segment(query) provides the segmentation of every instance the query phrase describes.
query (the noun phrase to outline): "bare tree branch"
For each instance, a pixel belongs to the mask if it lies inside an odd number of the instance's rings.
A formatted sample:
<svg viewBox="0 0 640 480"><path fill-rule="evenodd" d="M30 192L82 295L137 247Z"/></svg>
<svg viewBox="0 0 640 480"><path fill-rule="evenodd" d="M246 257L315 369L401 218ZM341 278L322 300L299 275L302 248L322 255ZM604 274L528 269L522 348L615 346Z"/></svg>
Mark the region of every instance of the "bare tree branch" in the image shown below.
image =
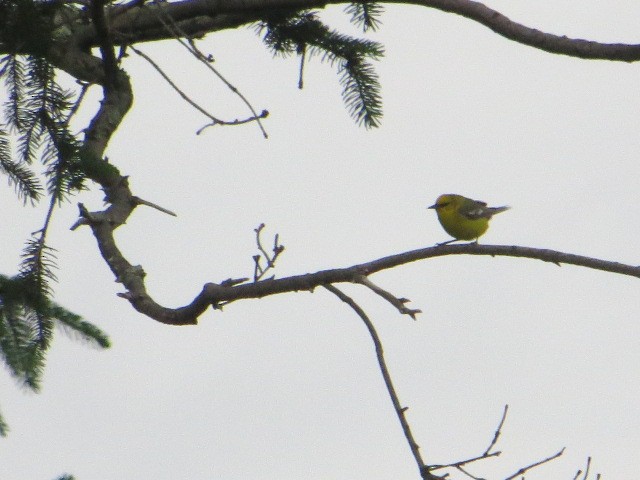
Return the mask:
<svg viewBox="0 0 640 480"><path fill-rule="evenodd" d="M172 211L158 205L152 202L143 199L138 197L133 197L133 200L139 205L144 205L155 209L159 211L175 217L177 217L177 214Z"/></svg>
<svg viewBox="0 0 640 480"><path fill-rule="evenodd" d="M590 468L591 466L591 457L587 458L586 466L584 471L580 470L577 471L573 479L574 480L578 480L581 474L582 474L582 479L580 480L588 480ZM601 474L596 474L596 480L600 480L601 476Z"/></svg>
<svg viewBox="0 0 640 480"><path fill-rule="evenodd" d="M353 299L331 284L325 284L324 287L352 308L365 324L368 330L374 344L377 360L388 392L401 425L404 434L418 467L420 474L424 480L437 480L442 477L437 477L430 473L429 469L425 464L422 458L419 445L415 441L410 427L406 419L405 414L408 407L402 407L394 386L384 357L384 353L382 343L373 324L364 311Z"/></svg>
<svg viewBox="0 0 640 480"><path fill-rule="evenodd" d="M132 46L128 46L132 51L147 61L180 96L184 100L198 111L211 120L211 124L206 126L225 125L239 125L255 121L259 122L259 120L268 116L268 113L265 109L261 114L243 119L237 119L230 121L226 121L215 117L194 101L182 90L178 87L153 59L140 50ZM261 130L266 139L266 134L263 127L260 125ZM206 127L202 127L197 133L201 133Z"/></svg>
<svg viewBox="0 0 640 480"><path fill-rule="evenodd" d="M252 114L250 118L242 121L238 120L234 122L221 122L214 119L210 127L220 123L227 125L236 125L255 120L259 127L265 139L269 137L260 119L268 117L268 110L263 110L259 115L245 96L212 65L213 60L210 55L205 55L196 45L193 37L189 35L174 21L170 15L165 15L163 9L166 3L162 3L158 0L152 0L154 5L158 7L158 16L159 20L163 25L183 47L214 74L226 87L239 97L241 101L245 104ZM199 134L207 127L202 127L197 133Z"/></svg>
<svg viewBox="0 0 640 480"><path fill-rule="evenodd" d="M397 298L389 292L376 285L365 276L361 275L356 278L356 281L372 290L372 291L386 300L397 309L402 314L409 315L412 319L416 320L416 315L423 312L418 309L409 309L405 304L411 301L406 298Z"/></svg>
<svg viewBox="0 0 640 480"><path fill-rule="evenodd" d="M494 446L496 445L499 438L507 416L508 410L508 404L506 404L504 408L502 416L498 426L495 431L494 436L490 444L485 451L483 455L488 455L491 451Z"/></svg>
<svg viewBox="0 0 640 480"><path fill-rule="evenodd" d="M499 12L479 2L468 0L391 0L381 3L392 4L411 4L459 15L481 24L507 39L548 52L587 59L602 59L615 61L634 62L640 60L640 44L604 43L545 33L513 21ZM264 13L274 9L319 9L331 4L341 4L347 2L335 0L227 0L223 2L207 0L184 0L176 2L168 2L162 6L162 13L169 16L186 36L193 38L217 31L234 28L257 21ZM166 31L158 18L158 5L115 5L108 7L111 19L112 40L116 45L158 40L171 38L172 34ZM98 46L99 38L94 28L90 25L75 28L75 44Z"/></svg>
<svg viewBox="0 0 640 480"><path fill-rule="evenodd" d="M429 468L432 471L450 468L454 468L473 479L477 478L463 468L462 467L475 462L493 457L497 457L501 455L502 451L491 452L492 448L495 446L500 435L505 422L508 409L508 405L505 405L502 417L495 431L494 436L488 448L479 456L469 458L464 460L441 465L430 465Z"/></svg>
<svg viewBox="0 0 640 480"><path fill-rule="evenodd" d="M549 462L561 456L564 452L565 448L563 448L555 454L539 461L533 463L527 466L521 468L511 476L505 478L504 480L512 480L521 475L532 469Z"/></svg>
<svg viewBox="0 0 640 480"><path fill-rule="evenodd" d="M502 451L491 452L498 440L505 422L508 409L508 405L505 405L502 417L498 426L495 431L494 436L488 448L479 456L452 463L440 465L431 465L427 467L430 471L453 468L462 473L473 480L485 480L484 477L477 477L472 474L463 467L471 463L487 459L493 457L497 457L501 455ZM504 479L506 480L512 480L532 469L549 462L561 456L565 450L564 448L555 454L542 460L530 464L521 468L514 474ZM580 474L580 470L576 477Z"/></svg>
<svg viewBox="0 0 640 480"><path fill-rule="evenodd" d="M450 468L455 468L461 471L461 467L466 465L472 463L489 458L496 457L500 456L502 454L501 450L496 452L486 453L486 452L480 455L463 460L441 465L439 464L430 465L429 468L432 472L433 471ZM469 475L469 473L465 471L465 474Z"/></svg>
<svg viewBox="0 0 640 480"><path fill-rule="evenodd" d="M386 4L411 4L458 15L479 23L507 39L551 53L586 59L599 59L628 62L640 61L640 44L605 43L545 33L513 21L498 11L478 2L470 0L387 0ZM345 4L345 0L228 0L222 1L202 0L184 0L163 3L161 10L184 35L190 38L197 38L213 32L236 28L256 22L267 12L277 9L320 9L332 4ZM104 49L110 43L115 46L150 41L171 39L174 35L165 28L159 18L160 9L157 5L134 1L123 5L106 5L104 17L111 20L107 25L108 35L97 27L106 23L99 21L95 26L86 20L84 13L80 10L69 18L66 25L71 31L71 38L63 40L84 49L88 47L100 47ZM9 53L22 46L0 44L0 53Z"/></svg>
<svg viewBox="0 0 640 480"><path fill-rule="evenodd" d="M259 253L253 256L254 264L254 282L261 281L267 272L275 267L275 262L280 254L285 250L285 246L279 243L279 236L277 233L274 237L274 245L272 249L272 253L267 252L262 243L261 238L261 234L266 225L262 222L254 231L256 235L256 242ZM266 263L265 267L262 266L261 261L263 258Z"/></svg>

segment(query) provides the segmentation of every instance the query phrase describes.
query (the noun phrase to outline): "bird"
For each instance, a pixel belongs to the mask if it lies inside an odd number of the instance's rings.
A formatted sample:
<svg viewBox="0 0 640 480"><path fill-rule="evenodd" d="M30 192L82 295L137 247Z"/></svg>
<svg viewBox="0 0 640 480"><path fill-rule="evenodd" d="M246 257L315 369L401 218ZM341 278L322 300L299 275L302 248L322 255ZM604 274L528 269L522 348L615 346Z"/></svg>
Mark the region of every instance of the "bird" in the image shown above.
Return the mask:
<svg viewBox="0 0 640 480"><path fill-rule="evenodd" d="M510 206L492 207L488 207L487 203L475 200L456 194L443 194L438 197L434 205L427 208L435 210L438 216L439 221L445 231L455 239L440 243L437 245L443 245L460 240L474 241L474 243L478 243L478 238L484 234L487 230L489 225L489 221L494 215L508 210Z"/></svg>

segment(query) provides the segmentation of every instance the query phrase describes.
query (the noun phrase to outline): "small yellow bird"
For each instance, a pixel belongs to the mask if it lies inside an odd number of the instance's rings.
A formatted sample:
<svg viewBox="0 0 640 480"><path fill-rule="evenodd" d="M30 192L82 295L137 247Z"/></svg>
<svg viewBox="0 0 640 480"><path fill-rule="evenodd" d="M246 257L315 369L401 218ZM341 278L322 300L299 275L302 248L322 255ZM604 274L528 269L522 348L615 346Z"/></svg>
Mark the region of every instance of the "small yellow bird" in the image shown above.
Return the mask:
<svg viewBox="0 0 640 480"><path fill-rule="evenodd" d="M500 213L510 208L509 206L495 207L488 207L485 202L473 200L457 194L443 194L438 197L435 204L427 208L436 210L440 222L445 231L455 239L438 244L439 246L460 240L474 240L476 244L479 238L488 230L489 222L493 215Z"/></svg>

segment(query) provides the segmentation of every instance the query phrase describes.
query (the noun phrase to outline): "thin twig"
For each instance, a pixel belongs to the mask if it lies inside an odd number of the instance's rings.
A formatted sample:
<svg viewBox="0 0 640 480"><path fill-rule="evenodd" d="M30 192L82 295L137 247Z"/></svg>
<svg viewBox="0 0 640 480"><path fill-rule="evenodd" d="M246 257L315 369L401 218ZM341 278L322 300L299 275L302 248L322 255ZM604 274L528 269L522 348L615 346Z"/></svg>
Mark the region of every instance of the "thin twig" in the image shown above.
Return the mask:
<svg viewBox="0 0 640 480"><path fill-rule="evenodd" d="M167 209L149 201L143 199L135 196L131 198L138 204L148 206L155 209L172 216L177 217L177 214Z"/></svg>
<svg viewBox="0 0 640 480"><path fill-rule="evenodd" d="M353 299L331 284L326 284L322 286L335 295L352 308L365 324L373 341L379 366L388 392L399 420L406 439L423 478L426 479L433 479L437 478L429 473L420 453L419 447L414 438L410 427L405 416L406 408L401 405L384 358L383 346L373 324L364 311Z"/></svg>
<svg viewBox="0 0 640 480"><path fill-rule="evenodd" d="M462 468L462 466L458 465L455 468L462 473L474 480L486 480L481 477L477 477L473 475L469 472Z"/></svg>
<svg viewBox="0 0 640 480"><path fill-rule="evenodd" d="M143 6L146 0L131 0L130 2L123 4L118 5L117 8L112 9L113 13L113 18L123 14L129 11L130 9Z"/></svg>
<svg viewBox="0 0 640 480"><path fill-rule="evenodd" d="M210 119L212 123L201 128L195 133L199 135L206 127L218 125L232 126L239 125L255 121L260 118L264 118L269 114L266 110L256 117L251 117L243 119L227 120L223 120L214 116L207 111L190 98L187 94L178 87L156 62L143 52L131 45L130 44L129 48L148 62L165 80L183 99L202 114Z"/></svg>
<svg viewBox="0 0 640 480"><path fill-rule="evenodd" d="M409 315L412 319L416 320L416 315L423 312L418 309L410 309L405 306L405 304L411 301L405 298L398 298L375 284L364 275L361 275L355 278L357 282L367 287L390 303L402 314Z"/></svg>
<svg viewBox="0 0 640 480"><path fill-rule="evenodd" d="M259 253L253 256L254 264L254 282L257 282L262 279L267 272L275 267L275 262L279 255L284 251L285 247L279 243L279 236L277 233L274 238L273 254L269 254L263 246L261 239L261 231L265 228L265 224L261 223L254 231L256 235L256 242ZM261 261L263 257L266 262L266 267L262 268Z"/></svg>
<svg viewBox="0 0 640 480"><path fill-rule="evenodd" d="M510 476L505 478L504 480L512 480L519 476L524 474L525 472L541 465L549 462L561 456L566 448L562 448L559 452L549 457L539 461L531 464L518 470L517 472Z"/></svg>
<svg viewBox="0 0 640 480"><path fill-rule="evenodd" d="M259 115L252 105L244 95L219 72L216 68L212 66L210 56L206 56L198 49L193 41L186 32L179 27L172 17L164 12L162 3L158 0L153 0L153 3L169 22L171 26L158 14L157 19L161 22L167 31L197 59L203 63L224 85L240 98L250 111L252 115L249 120L238 122L233 124L247 123L249 121L256 121L265 139L269 137L260 119L268 117L268 111L264 110ZM187 38L188 42L183 42L182 37ZM203 127L200 131L207 127Z"/></svg>
<svg viewBox="0 0 640 480"><path fill-rule="evenodd" d="M482 460L493 457L498 457L503 453L500 451L496 451L498 452L484 453L481 455L467 459L447 464L442 464L430 465L429 468L432 471L439 470L447 468L458 468L462 466Z"/></svg>
<svg viewBox="0 0 640 480"><path fill-rule="evenodd" d="M462 467L468 464L478 461L493 457L497 457L501 455L502 451L491 452L492 448L496 445L502 429L506 420L508 406L506 404L500 421L496 429L492 440L488 448L479 456L460 461L442 465L430 465L429 468L432 471L448 468L454 468L471 478L477 480L477 478L463 468Z"/></svg>
<svg viewBox="0 0 640 480"><path fill-rule="evenodd" d="M304 65L306 57L306 47L303 47L302 51L300 54L300 61L299 74L298 89L303 89L304 83Z"/></svg>
<svg viewBox="0 0 640 480"><path fill-rule="evenodd" d="M147 61L165 80L183 99L202 114L210 119L215 124L226 124L226 122L212 115L194 101L181 90L162 69L156 62L143 52L136 48L130 45L129 47L138 55Z"/></svg>
<svg viewBox="0 0 640 480"><path fill-rule="evenodd" d="M499 424L496 430L493 438L490 444L486 450L485 449L484 455L488 455L491 450L496 444L498 440L501 433L501 430L503 426L507 416L508 410L508 404L506 404L504 408L503 414Z"/></svg>
<svg viewBox="0 0 640 480"><path fill-rule="evenodd" d="M230 121L219 121L219 120L203 126L196 131L196 135L200 135L205 129L218 125L231 126L235 126L257 121L260 119L266 118L269 114L268 110L263 110L261 113L254 117L248 117L244 119L237 119Z"/></svg>
<svg viewBox="0 0 640 480"><path fill-rule="evenodd" d="M263 223L257 227L254 231L256 234L256 241L258 249L264 257L268 262L268 267L270 266L271 262L269 262L269 255L264 248L261 241L260 235L262 231L266 225Z"/></svg>
<svg viewBox="0 0 640 480"><path fill-rule="evenodd" d="M69 112L64 122L68 125L71 119L77 112L91 84L83 82L78 82L81 86L81 90L77 98Z"/></svg>
<svg viewBox="0 0 640 480"><path fill-rule="evenodd" d="M589 473L591 462L591 457L588 457L586 466L584 474L583 480L587 480Z"/></svg>
<svg viewBox="0 0 640 480"><path fill-rule="evenodd" d="M587 480L588 478L591 462L591 457L588 457L586 466L582 480ZM577 480L579 476L583 473L583 471L579 469L575 475L573 480ZM597 474L596 476L596 480L600 479L601 474Z"/></svg>

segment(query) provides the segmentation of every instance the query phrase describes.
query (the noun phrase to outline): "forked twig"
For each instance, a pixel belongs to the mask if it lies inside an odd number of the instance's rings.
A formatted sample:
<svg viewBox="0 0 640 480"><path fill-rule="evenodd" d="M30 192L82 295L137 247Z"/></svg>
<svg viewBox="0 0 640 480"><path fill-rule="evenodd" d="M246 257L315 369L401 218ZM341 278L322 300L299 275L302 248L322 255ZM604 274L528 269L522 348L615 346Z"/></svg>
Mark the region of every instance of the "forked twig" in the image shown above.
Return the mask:
<svg viewBox="0 0 640 480"><path fill-rule="evenodd" d="M589 472L591 464L591 457L588 457L587 460L586 466L584 472L582 470L578 470L575 475L573 480L578 480L578 478L582 473L583 475L582 480L587 480L589 475ZM596 480L600 480L601 476L602 475L598 473L597 475L596 473Z"/></svg>
<svg viewBox="0 0 640 480"><path fill-rule="evenodd" d="M238 125L251 122L256 120L259 118L265 118L268 114L268 112L264 111L257 117L250 117L246 119L239 119L228 121L220 119L214 116L190 98L184 91L180 89L162 69L157 63L142 51L130 45L129 48L135 53L147 61L181 97L189 104L205 116L210 119L213 125L219 124L222 125ZM197 133L199 134L202 130L202 127Z"/></svg>
<svg viewBox="0 0 640 480"><path fill-rule="evenodd" d="M503 453L500 451L496 451L498 452L484 453L481 455L467 459L459 461L446 464L438 465L440 464L433 465L429 465L429 469L432 471L444 469L449 468L455 468L461 470L460 466L461 467L471 463L493 457L498 457Z"/></svg>
<svg viewBox="0 0 640 480"><path fill-rule="evenodd" d="M530 470L541 465L549 462L561 456L564 452L566 448L563 448L555 454L542 460L533 463L527 466L521 468L511 476L505 478L505 480L512 480Z"/></svg>
<svg viewBox="0 0 640 480"><path fill-rule="evenodd" d="M84 82L79 81L77 82L81 87L80 92L69 112L64 122L68 125L72 117L76 114L80 107L82 103L91 84Z"/></svg>
<svg viewBox="0 0 640 480"><path fill-rule="evenodd" d="M410 309L405 306L405 304L411 301L406 298L397 298L389 292L376 285L367 277L363 275L359 275L356 279L357 282L367 287L390 303L402 314L409 315L412 319L416 320L416 315L423 312L418 309Z"/></svg>
<svg viewBox="0 0 640 480"><path fill-rule="evenodd" d="M254 264L254 282L257 282L262 279L269 270L275 267L275 262L279 255L284 251L285 247L279 243L279 236L277 233L274 238L274 243L271 254L263 247L261 239L261 231L265 228L265 224L261 223L254 231L256 235L256 242L259 253L253 256ZM264 258L266 262L266 266L262 267L261 260Z"/></svg>
<svg viewBox="0 0 640 480"><path fill-rule="evenodd" d="M496 444L499 438L507 416L508 409L508 405L505 405L501 419L496 429L492 440L489 446L481 455L467 459L442 465L430 465L429 469L433 471L448 468L455 468L471 478L476 478L461 467L471 463L493 457L497 457L501 455L502 451L490 452Z"/></svg>
<svg viewBox="0 0 640 480"><path fill-rule="evenodd" d="M487 449L479 456L465 460L442 465L431 465L426 467L431 471L449 468L453 468L464 474L468 477L474 480L484 480L480 477L476 477L462 467L474 462L493 457L497 457L501 455L501 451L491 452L496 445L501 434L502 429L505 423L508 411L508 405L505 405L502 417L495 431L494 436ZM549 462L557 458L562 455L565 449L563 448L554 455L521 468L515 473L503 480L512 480L530 470L541 465ZM576 480L577 476L573 479Z"/></svg>
<svg viewBox="0 0 640 480"><path fill-rule="evenodd" d="M325 284L324 287L352 308L365 324L373 341L379 366L388 392L401 425L402 429L423 479L426 480L435 480L439 478L431 474L425 464L419 451L419 447L414 438L410 427L406 419L405 414L408 407L402 407L391 378L384 356L383 346L373 324L364 311L353 299L331 284Z"/></svg>
<svg viewBox="0 0 640 480"><path fill-rule="evenodd" d="M237 120L233 122L221 122L212 120L212 124L205 126L198 130L198 134L209 126L215 126L216 124L231 125L236 125L256 121L265 139L269 137L260 120L269 116L269 111L263 110L259 115L252 105L244 95L219 72L216 68L211 65L212 59L210 55L206 55L198 49L191 37L184 32L171 16L164 12L162 3L158 0L153 0L154 4L162 15L156 14L158 19L169 33L198 60L202 62L231 91L238 96L251 112L252 116L244 120ZM181 39L186 38L187 42Z"/></svg>
<svg viewBox="0 0 640 480"><path fill-rule="evenodd" d="M488 455L496 444L498 440L501 433L502 427L503 427L507 416L509 404L505 404L502 417L497 428L496 428L493 439L488 447L485 451L483 455Z"/></svg>
<svg viewBox="0 0 640 480"><path fill-rule="evenodd" d="M456 469L467 476L473 480L487 480L481 477L477 477L473 475L469 472L465 470L462 466L459 465L455 467Z"/></svg>

